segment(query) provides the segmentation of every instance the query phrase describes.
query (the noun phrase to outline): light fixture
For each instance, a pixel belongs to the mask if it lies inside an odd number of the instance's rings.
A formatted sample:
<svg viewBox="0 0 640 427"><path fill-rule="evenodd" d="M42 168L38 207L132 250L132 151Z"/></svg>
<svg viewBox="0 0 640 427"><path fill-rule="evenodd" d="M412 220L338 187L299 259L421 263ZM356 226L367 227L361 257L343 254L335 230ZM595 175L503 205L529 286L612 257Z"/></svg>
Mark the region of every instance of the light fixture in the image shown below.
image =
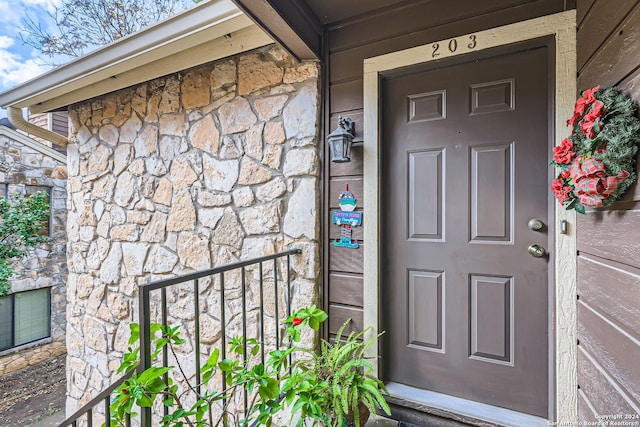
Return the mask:
<svg viewBox="0 0 640 427"><path fill-rule="evenodd" d="M355 123L351 119L340 116L338 122L337 128L327 136L330 148L332 161L337 163L350 162L351 148L355 133Z"/></svg>

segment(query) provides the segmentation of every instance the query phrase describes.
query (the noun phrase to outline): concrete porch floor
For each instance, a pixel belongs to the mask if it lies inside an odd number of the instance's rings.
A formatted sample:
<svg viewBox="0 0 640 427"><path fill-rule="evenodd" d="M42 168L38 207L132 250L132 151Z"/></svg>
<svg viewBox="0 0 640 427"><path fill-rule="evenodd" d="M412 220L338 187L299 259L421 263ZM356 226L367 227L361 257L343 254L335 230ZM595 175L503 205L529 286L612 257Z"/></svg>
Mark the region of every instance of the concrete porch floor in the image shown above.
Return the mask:
<svg viewBox="0 0 640 427"><path fill-rule="evenodd" d="M398 421L392 420L378 416L374 419L370 418L370 419L365 426L366 427L399 427L399 425Z"/></svg>
<svg viewBox="0 0 640 427"><path fill-rule="evenodd" d="M427 423L422 426L405 422L401 422L383 417L377 416L375 420L371 418L364 427L440 427L440 425L438 424Z"/></svg>
<svg viewBox="0 0 640 427"><path fill-rule="evenodd" d="M375 420L371 418L367 423L365 427L421 427L412 424L400 423L398 421L392 420L378 416ZM35 423L29 425L29 427L57 427L65 419L64 412L60 412L49 417L41 420Z"/></svg>

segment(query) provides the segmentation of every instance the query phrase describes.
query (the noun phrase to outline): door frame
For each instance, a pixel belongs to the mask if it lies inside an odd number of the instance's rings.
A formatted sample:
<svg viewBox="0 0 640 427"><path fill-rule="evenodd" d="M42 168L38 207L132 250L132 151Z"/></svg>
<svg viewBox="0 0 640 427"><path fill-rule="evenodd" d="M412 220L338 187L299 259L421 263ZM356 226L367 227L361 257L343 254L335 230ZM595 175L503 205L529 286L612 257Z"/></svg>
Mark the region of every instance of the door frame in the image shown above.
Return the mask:
<svg viewBox="0 0 640 427"><path fill-rule="evenodd" d="M386 74L405 67L428 63L434 61L548 36L553 36L555 43L555 75L553 80L554 110L551 116L552 135L556 146L571 133L564 121L572 115L577 88L576 71L576 10L572 10L430 43L420 46L366 59L364 64L364 198L367 202L367 219L364 223L364 308L363 319L366 330L365 340L375 337L379 333L380 319L380 234L381 226L380 209L381 171L380 147L381 139L381 79ZM549 419L558 422L576 422L578 389L577 378L577 280L576 211L567 211L554 202L552 207L555 219L554 252L554 278L549 295L550 319L550 350L549 354L550 390ZM379 346L370 346L367 353L378 372ZM559 234L563 220L568 225L566 234ZM436 43L438 56L433 56Z"/></svg>

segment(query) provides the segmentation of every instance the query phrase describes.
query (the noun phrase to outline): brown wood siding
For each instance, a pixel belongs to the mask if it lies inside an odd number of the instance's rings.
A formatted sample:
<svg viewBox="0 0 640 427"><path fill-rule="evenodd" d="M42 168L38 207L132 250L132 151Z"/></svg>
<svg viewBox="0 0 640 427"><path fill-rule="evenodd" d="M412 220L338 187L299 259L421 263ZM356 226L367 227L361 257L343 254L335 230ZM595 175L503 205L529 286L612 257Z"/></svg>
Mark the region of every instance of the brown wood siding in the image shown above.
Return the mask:
<svg viewBox="0 0 640 427"><path fill-rule="evenodd" d="M51 112L52 122L52 126L51 130L57 133L66 137L68 136L68 117L66 112Z"/></svg>
<svg viewBox="0 0 640 427"><path fill-rule="evenodd" d="M622 201L610 209L591 212L578 218L578 302L579 340L578 381L580 389L578 403L580 421L595 421L601 415L640 413L640 335L640 188L635 184ZM596 85L609 86L616 85L640 102L640 0L616 0L614 8L610 0L577 0L578 32L577 36L578 88L582 90Z"/></svg>
<svg viewBox="0 0 640 427"><path fill-rule="evenodd" d="M48 113L43 113L39 114L33 114L29 116L29 122L35 125L43 128L48 129Z"/></svg>
<svg viewBox="0 0 640 427"><path fill-rule="evenodd" d="M363 106L363 86L362 73L363 59L436 41L559 12L575 7L575 2L560 0L500 0L480 1L458 0L403 1L378 11L341 21L329 27L327 32L328 52L326 62L329 76L325 106L328 117L325 129L325 135L335 129L339 114L353 119L356 124L356 135L351 163L339 164L325 163L325 187L328 193L325 209L325 291L324 306L329 312L331 320L329 330L332 335L347 316L353 317L356 323L361 322L363 300L362 294L363 248L354 249L338 248L333 246L330 239L339 236L339 227L330 223L330 210L337 208L337 197L347 183L357 199L358 206L364 211L363 221L367 221L367 216L375 213L366 211L366 202L363 198L362 164ZM354 237L360 239L362 235L361 227L356 227Z"/></svg>
<svg viewBox="0 0 640 427"><path fill-rule="evenodd" d="M34 114L29 116L29 122L45 129L50 130L63 136L68 137L68 116L66 111L58 111L58 112ZM55 150L66 155L66 147L60 146L38 137L31 135L30 136L34 139L43 143L48 146L52 146Z"/></svg>

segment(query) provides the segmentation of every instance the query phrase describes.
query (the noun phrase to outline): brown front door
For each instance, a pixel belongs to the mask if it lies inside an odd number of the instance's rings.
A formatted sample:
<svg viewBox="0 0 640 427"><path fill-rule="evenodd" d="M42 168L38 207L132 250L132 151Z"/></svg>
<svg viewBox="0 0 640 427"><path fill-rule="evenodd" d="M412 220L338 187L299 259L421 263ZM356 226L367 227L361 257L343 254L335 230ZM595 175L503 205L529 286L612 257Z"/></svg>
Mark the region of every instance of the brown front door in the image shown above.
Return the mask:
<svg viewBox="0 0 640 427"><path fill-rule="evenodd" d="M547 227L535 232L527 224L533 218L548 222L549 48L541 47L455 64L443 64L429 70L410 70L383 80L382 204L382 322L385 333L383 359L385 380L544 417L548 416L549 361L548 256L537 258L528 253L529 244L549 248Z"/></svg>

